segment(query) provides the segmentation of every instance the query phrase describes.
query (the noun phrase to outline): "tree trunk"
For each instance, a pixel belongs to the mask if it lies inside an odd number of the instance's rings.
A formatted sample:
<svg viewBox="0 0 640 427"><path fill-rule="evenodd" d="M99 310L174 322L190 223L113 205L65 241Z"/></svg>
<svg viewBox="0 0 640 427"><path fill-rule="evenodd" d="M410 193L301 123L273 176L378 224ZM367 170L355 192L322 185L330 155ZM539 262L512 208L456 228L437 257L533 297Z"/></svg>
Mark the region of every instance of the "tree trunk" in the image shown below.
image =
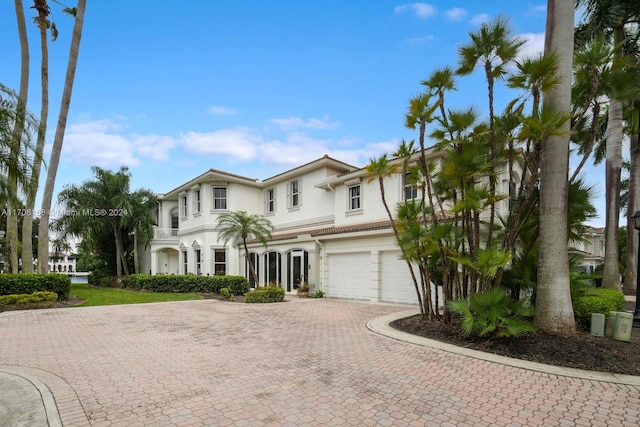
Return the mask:
<svg viewBox="0 0 640 427"><path fill-rule="evenodd" d="M569 134L570 123L568 119L562 127L566 134L546 138L542 145L541 162L539 238L538 278L535 308L535 325L543 331L564 333L575 332L575 322L570 293L567 234ZM547 7L545 54L555 53L559 59L559 83L547 95L544 102L552 109L568 115L571 110L571 87L573 52L574 4L569 0L548 0Z"/></svg>
<svg viewBox="0 0 640 427"><path fill-rule="evenodd" d="M137 230L134 229L133 234L133 238L134 242L133 244L134 266L134 273L139 275L140 271L139 257L138 246L138 240L137 236L138 234Z"/></svg>
<svg viewBox="0 0 640 427"><path fill-rule="evenodd" d="M86 0L78 0L77 9L72 37L68 63L58 120L51 153L43 196L41 217L39 226L38 257L38 271L42 273L46 271L49 240L49 222L56 177L63 143L75 75L84 20L84 16L86 5Z"/></svg>
<svg viewBox="0 0 640 427"><path fill-rule="evenodd" d="M23 123L25 118L29 79L29 68L30 62L28 42L24 12L22 0L15 0L15 7L20 44L21 58L21 70L16 119L14 126L11 144L10 153L11 163L18 162L24 128ZM11 170L18 165L14 163L9 169L8 173L7 190L8 194L7 203L7 238L9 249L9 258L10 270L13 274L18 272L19 255L18 254L18 217L16 212L18 196L17 195L18 186L17 177L17 171Z"/></svg>
<svg viewBox="0 0 640 427"><path fill-rule="evenodd" d="M47 9L38 9L38 13L41 47L41 106L40 121L35 153L32 168L32 174L30 182L30 190L27 196L26 211L33 213L35 206L35 200L38 188L47 127L49 98L48 93L48 61L47 20ZM32 243L33 215L27 215L23 220L22 256L24 272L33 272L33 250Z"/></svg>
<svg viewBox="0 0 640 427"><path fill-rule="evenodd" d="M630 161L629 184L627 212L627 232L626 241L627 243L625 277L623 288L624 292L630 294L635 294L637 283L638 266L637 265L638 231L634 229L633 223L631 219L631 215L640 209L640 196L638 192L640 189L640 167L639 126L638 121L640 114L639 109L634 109L632 113L632 130L630 140Z"/></svg>
<svg viewBox="0 0 640 427"><path fill-rule="evenodd" d="M249 266L250 272L254 280L255 287L256 289L260 287L259 285L259 281L257 273L254 265L251 259L247 244L246 245L246 240L243 240L243 246L245 251L245 255Z"/></svg>
<svg viewBox="0 0 640 427"><path fill-rule="evenodd" d="M619 267L618 234L620 205L620 186L622 159L622 138L623 134L622 123L622 102L611 98L610 103L607 128L606 149L606 204L604 269L603 273L602 288L621 290Z"/></svg>

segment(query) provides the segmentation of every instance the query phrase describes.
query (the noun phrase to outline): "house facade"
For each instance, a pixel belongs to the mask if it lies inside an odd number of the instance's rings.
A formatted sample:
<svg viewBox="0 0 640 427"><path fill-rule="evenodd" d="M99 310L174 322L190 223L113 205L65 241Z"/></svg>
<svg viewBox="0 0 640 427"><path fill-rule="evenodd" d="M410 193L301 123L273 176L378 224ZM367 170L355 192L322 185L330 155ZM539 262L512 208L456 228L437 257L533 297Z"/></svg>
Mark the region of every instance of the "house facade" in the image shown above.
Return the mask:
<svg viewBox="0 0 640 427"><path fill-rule="evenodd" d="M362 169L325 156L314 161L261 181L218 170L211 169L165 194L159 194L154 237L150 243L150 256L144 271L157 274L244 275L254 285L243 250L230 244L225 246L215 230L220 213L239 210L266 216L274 227L272 238L266 247L254 242L250 244L251 257L257 270L259 285L276 284L292 294L301 283L308 283L312 291L321 290L329 297L349 298L376 302L417 303L415 289L405 261L400 259L401 254L382 200L378 181ZM384 179L385 198L392 212L405 200L419 197L419 189L407 184L403 173L396 173ZM436 160L440 154L429 152L430 160Z"/></svg>

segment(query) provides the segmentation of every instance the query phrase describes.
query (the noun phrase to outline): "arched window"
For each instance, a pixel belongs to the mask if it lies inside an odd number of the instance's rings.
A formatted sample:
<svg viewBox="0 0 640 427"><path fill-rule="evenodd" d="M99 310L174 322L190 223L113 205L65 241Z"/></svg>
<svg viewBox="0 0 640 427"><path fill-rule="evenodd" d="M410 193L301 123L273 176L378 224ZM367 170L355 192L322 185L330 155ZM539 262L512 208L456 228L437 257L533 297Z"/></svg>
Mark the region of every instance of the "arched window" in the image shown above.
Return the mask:
<svg viewBox="0 0 640 427"><path fill-rule="evenodd" d="M258 286L260 281L259 255L255 253L250 253L248 258L245 257L245 274L249 282L251 288L255 288L256 284L255 280L251 272L251 269L249 263L249 259L251 259L257 275L258 277Z"/></svg>
<svg viewBox="0 0 640 427"><path fill-rule="evenodd" d="M278 285L282 282L281 273L281 261L282 257L280 253L276 252L269 252L264 254L264 259L265 281L266 285L273 284Z"/></svg>

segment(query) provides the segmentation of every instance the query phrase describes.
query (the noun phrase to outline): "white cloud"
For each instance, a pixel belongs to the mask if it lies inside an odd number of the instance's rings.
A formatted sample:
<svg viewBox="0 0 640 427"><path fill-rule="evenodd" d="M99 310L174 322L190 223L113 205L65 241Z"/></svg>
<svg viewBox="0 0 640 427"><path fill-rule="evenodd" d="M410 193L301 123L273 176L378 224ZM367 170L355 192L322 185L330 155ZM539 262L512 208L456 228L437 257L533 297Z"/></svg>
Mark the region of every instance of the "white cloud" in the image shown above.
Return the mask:
<svg viewBox="0 0 640 427"><path fill-rule="evenodd" d="M484 14L478 14L473 17L470 22L474 25L480 26L481 25L490 21L491 20L491 16L483 13Z"/></svg>
<svg viewBox="0 0 640 427"><path fill-rule="evenodd" d="M238 109L220 106L212 106L208 108L209 113L210 113L214 115L236 115L240 112Z"/></svg>
<svg viewBox="0 0 640 427"><path fill-rule="evenodd" d="M446 11L445 10L445 14L448 19L454 21L460 21L464 19L467 15L467 13L465 9L457 7L455 7Z"/></svg>
<svg viewBox="0 0 640 427"><path fill-rule="evenodd" d="M305 121L305 120L299 117L290 116L292 117L281 119L275 118L270 120L270 122L276 125L281 129L287 131L302 129L316 129L321 130L334 129L339 127L340 123L331 121L327 116L322 120L314 118L309 119Z"/></svg>
<svg viewBox="0 0 640 427"><path fill-rule="evenodd" d="M167 136L159 135L150 135L132 135L132 141L135 151L141 155L147 157L157 160L167 160L170 158L169 153L176 143L175 139Z"/></svg>
<svg viewBox="0 0 640 427"><path fill-rule="evenodd" d="M400 5L395 8L393 12L400 14L400 13L413 12L417 16L421 18L427 18L437 14L437 9L433 5L426 3L419 2L417 3L413 3Z"/></svg>
<svg viewBox="0 0 640 427"><path fill-rule="evenodd" d="M520 55L523 58L532 58L544 53L545 35L544 33L525 33L520 35L521 39L527 40L525 44Z"/></svg>
<svg viewBox="0 0 640 427"><path fill-rule="evenodd" d="M65 158L74 163L107 167L123 165L134 166L140 161L134 156L134 146L130 140L116 133L124 129L120 124L107 119L88 121L70 124L66 131L63 148Z"/></svg>
<svg viewBox="0 0 640 427"><path fill-rule="evenodd" d="M261 141L262 140L249 129L245 128L235 128L203 133L191 131L180 135L180 141L188 151L198 154L211 155L226 155L233 161L250 161L256 158Z"/></svg>
<svg viewBox="0 0 640 427"><path fill-rule="evenodd" d="M546 8L547 10L546 4L541 4L539 5L531 6L526 14L526 15L533 16L542 16L546 15Z"/></svg>

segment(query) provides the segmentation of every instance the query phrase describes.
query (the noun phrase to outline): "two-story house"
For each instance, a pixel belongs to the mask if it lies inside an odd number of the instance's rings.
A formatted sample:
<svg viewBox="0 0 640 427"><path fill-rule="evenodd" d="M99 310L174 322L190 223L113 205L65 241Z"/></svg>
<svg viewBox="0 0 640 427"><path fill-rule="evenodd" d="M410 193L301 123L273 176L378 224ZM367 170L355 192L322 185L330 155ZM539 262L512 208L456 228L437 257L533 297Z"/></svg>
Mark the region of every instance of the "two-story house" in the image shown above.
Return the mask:
<svg viewBox="0 0 640 427"><path fill-rule="evenodd" d="M266 247L258 243L251 243L251 256L257 268L260 285L274 283L283 287L286 292L294 292L300 283L307 282L315 290L323 290L328 296L377 301L415 303L416 296L406 263L400 259L400 253L382 202L377 180L371 180L364 169L325 156L316 160L264 180L253 179L213 169L158 197L157 222L146 269L152 273L178 274L245 275L252 281L243 251L231 245L223 245L215 230L217 217L222 212L244 210L251 214L265 215L274 226L273 237ZM405 186L403 174L399 173L385 179L386 197L392 209L406 197L417 197L415 187Z"/></svg>

